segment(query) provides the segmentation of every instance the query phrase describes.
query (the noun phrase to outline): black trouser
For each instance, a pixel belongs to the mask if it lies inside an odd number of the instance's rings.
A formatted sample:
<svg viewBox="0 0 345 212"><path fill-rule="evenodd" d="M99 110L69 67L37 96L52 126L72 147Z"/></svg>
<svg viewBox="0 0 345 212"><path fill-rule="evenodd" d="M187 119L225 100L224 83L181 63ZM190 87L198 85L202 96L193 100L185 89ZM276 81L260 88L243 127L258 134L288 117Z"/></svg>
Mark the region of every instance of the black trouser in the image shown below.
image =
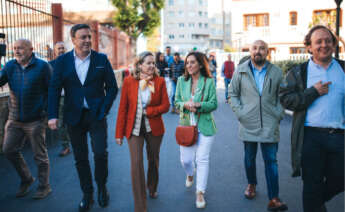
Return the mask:
<svg viewBox="0 0 345 212"><path fill-rule="evenodd" d="M88 153L87 132L90 132L92 150L94 154L95 167L95 171L94 173L96 182L98 186L103 186L106 184L108 173L108 163L107 140L107 123L105 118L102 120L96 120L92 118L91 113L87 110L83 110L82 116L80 122L75 126L68 126L68 130L71 140L75 161L76 166L80 181L81 188L84 194L88 195L92 194L93 190L92 177L91 170L88 158Z"/></svg>
<svg viewBox="0 0 345 212"><path fill-rule="evenodd" d="M309 127L304 127L304 138L302 154L302 167L303 189L303 202L304 212L313 212L318 211L323 204L331 199L336 195L344 190L344 133L332 133L320 131Z"/></svg>

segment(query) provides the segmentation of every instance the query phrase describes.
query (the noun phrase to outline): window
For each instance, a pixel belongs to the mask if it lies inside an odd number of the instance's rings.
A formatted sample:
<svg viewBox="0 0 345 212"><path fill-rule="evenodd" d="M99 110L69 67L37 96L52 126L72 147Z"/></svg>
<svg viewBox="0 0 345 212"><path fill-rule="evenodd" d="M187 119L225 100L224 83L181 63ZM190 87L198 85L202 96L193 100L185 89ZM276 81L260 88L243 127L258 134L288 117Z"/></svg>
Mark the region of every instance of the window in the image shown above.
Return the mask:
<svg viewBox="0 0 345 212"><path fill-rule="evenodd" d="M174 11L169 11L168 14L168 16L172 17L176 16L175 15Z"/></svg>
<svg viewBox="0 0 345 212"><path fill-rule="evenodd" d="M199 5L203 6L201 5L203 5L203 0L199 0Z"/></svg>
<svg viewBox="0 0 345 212"><path fill-rule="evenodd" d="M205 27L207 30L208 26L208 23L205 23L204 25L204 29Z"/></svg>
<svg viewBox="0 0 345 212"><path fill-rule="evenodd" d="M204 12L204 16L207 17L208 16L208 12Z"/></svg>
<svg viewBox="0 0 345 212"><path fill-rule="evenodd" d="M199 16L201 16L202 18L203 13L204 12L200 11L198 12Z"/></svg>
<svg viewBox="0 0 345 212"><path fill-rule="evenodd" d="M190 17L193 17L197 14L194 12L190 11L189 14Z"/></svg>
<svg viewBox="0 0 345 212"><path fill-rule="evenodd" d="M199 28L202 28L202 23L199 23Z"/></svg>
<svg viewBox="0 0 345 212"><path fill-rule="evenodd" d="M169 34L169 39L171 39L171 40L175 38L176 37L172 34Z"/></svg>
<svg viewBox="0 0 345 212"><path fill-rule="evenodd" d="M248 27L251 26L256 27L269 26L269 14L267 13L263 13L265 14L245 14L244 17L244 30L248 30Z"/></svg>
<svg viewBox="0 0 345 212"><path fill-rule="evenodd" d="M169 0L168 2L169 6L173 6L174 4L174 0Z"/></svg>
<svg viewBox="0 0 345 212"><path fill-rule="evenodd" d="M297 12L293 11L294 12L290 12L290 25L297 25Z"/></svg>
<svg viewBox="0 0 345 212"><path fill-rule="evenodd" d="M306 48L304 47L290 47L290 54L296 54L307 53Z"/></svg>
<svg viewBox="0 0 345 212"><path fill-rule="evenodd" d="M179 27L182 28L184 28L184 23L179 23Z"/></svg>
<svg viewBox="0 0 345 212"><path fill-rule="evenodd" d="M178 0L178 4L180 5L184 5L184 0Z"/></svg>
<svg viewBox="0 0 345 212"><path fill-rule="evenodd" d="M179 17L183 17L183 11L178 11L178 15Z"/></svg>
<svg viewBox="0 0 345 212"><path fill-rule="evenodd" d="M324 10L317 10L313 11L313 23L315 24L319 24L334 28L335 30L336 18L336 9L328 9ZM342 26L342 8L340 11L340 26Z"/></svg>
<svg viewBox="0 0 345 212"><path fill-rule="evenodd" d="M184 38L184 34L180 34L179 37L180 38Z"/></svg>
<svg viewBox="0 0 345 212"><path fill-rule="evenodd" d="M196 1L197 0L188 0L188 3L191 5L195 5Z"/></svg>
<svg viewBox="0 0 345 212"><path fill-rule="evenodd" d="M187 25L191 28L194 28L195 26L195 24L194 23L190 23Z"/></svg>

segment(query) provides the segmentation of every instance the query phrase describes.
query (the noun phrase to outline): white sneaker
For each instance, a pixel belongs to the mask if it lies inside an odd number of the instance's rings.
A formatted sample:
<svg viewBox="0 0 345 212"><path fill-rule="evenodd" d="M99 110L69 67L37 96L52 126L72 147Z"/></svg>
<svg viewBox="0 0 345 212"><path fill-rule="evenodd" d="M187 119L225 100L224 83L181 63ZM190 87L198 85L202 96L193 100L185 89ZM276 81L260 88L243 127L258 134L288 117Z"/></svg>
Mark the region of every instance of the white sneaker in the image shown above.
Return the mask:
<svg viewBox="0 0 345 212"><path fill-rule="evenodd" d="M200 191L197 191L196 194L196 208L201 209L205 208L206 206L206 202L204 197L204 193Z"/></svg>
<svg viewBox="0 0 345 212"><path fill-rule="evenodd" d="M186 178L185 186L188 188L189 188L193 185L194 179L194 178L192 175L193 178L190 182L189 177L188 175Z"/></svg>

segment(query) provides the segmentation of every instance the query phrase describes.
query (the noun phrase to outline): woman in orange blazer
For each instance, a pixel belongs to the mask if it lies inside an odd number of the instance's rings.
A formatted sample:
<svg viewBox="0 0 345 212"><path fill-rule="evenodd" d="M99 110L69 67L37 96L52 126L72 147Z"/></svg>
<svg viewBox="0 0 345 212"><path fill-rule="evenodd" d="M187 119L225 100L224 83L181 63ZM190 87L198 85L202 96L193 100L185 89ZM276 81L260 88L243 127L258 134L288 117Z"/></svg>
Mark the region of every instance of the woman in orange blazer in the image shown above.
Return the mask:
<svg viewBox="0 0 345 212"><path fill-rule="evenodd" d="M116 132L115 136L117 144L122 145L124 135L127 139L130 151L131 165L132 189L133 191L135 212L146 212L146 184L151 198L157 198L157 188L159 176L158 170L159 168L159 157L160 147L164 132L164 126L161 114L168 112L170 106L164 78L158 76L155 65L154 57L151 52L144 52L140 54L135 63L135 69L132 76L126 77L123 84L119 108L117 117ZM144 141L146 141L146 147L148 163L147 184L145 183L145 179L143 161L143 149Z"/></svg>

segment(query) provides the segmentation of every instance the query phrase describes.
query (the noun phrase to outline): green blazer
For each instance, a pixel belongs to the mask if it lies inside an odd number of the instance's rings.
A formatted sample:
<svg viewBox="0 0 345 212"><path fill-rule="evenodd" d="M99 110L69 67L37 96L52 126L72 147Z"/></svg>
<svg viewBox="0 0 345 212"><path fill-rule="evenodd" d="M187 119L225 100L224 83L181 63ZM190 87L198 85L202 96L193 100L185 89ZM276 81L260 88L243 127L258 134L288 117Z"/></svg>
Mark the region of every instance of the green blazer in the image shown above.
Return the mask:
<svg viewBox="0 0 345 212"><path fill-rule="evenodd" d="M216 90L213 78L207 78L205 84L204 77L200 75L195 93L194 102L200 102L201 107L197 110L200 112L200 118L198 124L198 128L203 135L208 136L213 136L216 132L216 126L211 112L217 109L217 99ZM180 125L189 126L190 124L190 112L182 106L191 99L191 77L186 82L184 75L178 78L175 97L175 106L179 109L180 113L180 122L179 120ZM202 102L201 101L202 94L202 90L205 85L204 94L204 98ZM197 114L195 114L195 118L197 119Z"/></svg>

